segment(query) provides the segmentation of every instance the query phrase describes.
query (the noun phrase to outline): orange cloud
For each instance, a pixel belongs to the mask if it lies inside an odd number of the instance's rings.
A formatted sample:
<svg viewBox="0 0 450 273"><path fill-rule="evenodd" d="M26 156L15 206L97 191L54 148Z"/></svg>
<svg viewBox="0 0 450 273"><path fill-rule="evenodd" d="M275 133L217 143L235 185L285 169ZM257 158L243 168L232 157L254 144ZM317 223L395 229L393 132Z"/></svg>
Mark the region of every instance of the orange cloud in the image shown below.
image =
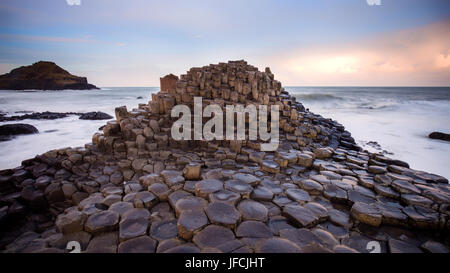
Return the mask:
<svg viewBox="0 0 450 273"><path fill-rule="evenodd" d="M347 42L332 46L328 45L312 48L290 48L283 53L271 56L267 62L271 64L272 70L285 85L382 85L405 86L416 85L437 86L450 86L450 19L421 27L384 34L355 42Z"/></svg>

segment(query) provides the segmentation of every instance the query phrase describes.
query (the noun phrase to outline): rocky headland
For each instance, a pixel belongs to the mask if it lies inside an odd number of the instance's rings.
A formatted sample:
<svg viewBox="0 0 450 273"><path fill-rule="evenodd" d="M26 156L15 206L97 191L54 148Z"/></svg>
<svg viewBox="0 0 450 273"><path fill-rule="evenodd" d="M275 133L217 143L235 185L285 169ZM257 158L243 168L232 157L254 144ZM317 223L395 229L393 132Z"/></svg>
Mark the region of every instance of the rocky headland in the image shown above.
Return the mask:
<svg viewBox="0 0 450 273"><path fill-rule="evenodd" d="M169 253L224 252L243 253L300 252L347 253L375 251L396 253L401 252L448 252L450 223L450 187L447 179L441 176L411 169L407 163L361 149L341 124L308 111L283 88L268 68L263 72L243 61L231 61L198 68L193 68L179 78L173 75L161 78L161 92L152 95L152 100L131 110L123 106L116 108L116 120L107 122L102 133L95 133L91 142L82 147L53 150L22 162L22 167L0 171L0 248L5 252L66 252L67 242L78 241L82 252L164 252ZM237 104L279 105L280 144L275 152L261 152L262 141L248 140L226 140L218 141L188 140L176 141L171 136L171 126L177 120L169 115L175 105L184 104L193 109L194 96L202 96L204 105L215 104L222 106Z"/></svg>
<svg viewBox="0 0 450 273"><path fill-rule="evenodd" d="M40 61L28 66L24 66L14 69L9 73L0 75L0 90L59 90L70 89L79 90L98 89L95 85L89 84L85 77L79 77L71 74L54 63L52 62Z"/></svg>

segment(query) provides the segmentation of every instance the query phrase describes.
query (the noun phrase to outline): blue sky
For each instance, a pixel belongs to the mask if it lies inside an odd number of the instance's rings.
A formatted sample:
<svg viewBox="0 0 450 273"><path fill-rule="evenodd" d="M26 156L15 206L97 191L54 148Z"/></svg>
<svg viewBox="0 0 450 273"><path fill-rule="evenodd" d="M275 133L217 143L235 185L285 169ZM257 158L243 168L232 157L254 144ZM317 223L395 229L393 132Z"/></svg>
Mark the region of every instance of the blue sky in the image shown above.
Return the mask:
<svg viewBox="0 0 450 273"><path fill-rule="evenodd" d="M263 70L265 66L270 66L276 77L286 85L450 85L450 32L450 0L381 0L381 5L369 6L365 0L332 0L288 1L246 0L210 1L82 0L80 5L69 5L67 0L1 0L0 5L0 73L5 73L17 66L30 64L40 60L52 60L74 74L87 76L89 81L100 86L158 86L160 76L170 73L181 74L191 67L238 59L244 59Z"/></svg>

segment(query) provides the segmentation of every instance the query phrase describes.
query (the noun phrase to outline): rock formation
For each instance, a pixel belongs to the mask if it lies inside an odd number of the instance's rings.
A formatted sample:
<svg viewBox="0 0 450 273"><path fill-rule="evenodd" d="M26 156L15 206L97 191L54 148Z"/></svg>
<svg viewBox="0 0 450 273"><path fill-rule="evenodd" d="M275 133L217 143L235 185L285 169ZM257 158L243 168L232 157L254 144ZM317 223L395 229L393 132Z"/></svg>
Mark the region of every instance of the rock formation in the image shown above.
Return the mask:
<svg viewBox="0 0 450 273"><path fill-rule="evenodd" d="M116 120L107 122L102 133L93 134L92 142L82 147L53 150L23 162L21 167L0 172L0 216L1 222L0 247L6 252L64 252L68 241L79 241L83 252L258 252L367 252L375 240L381 252L448 252L450 188L447 179L440 176L410 169L407 163L365 151L358 147L349 133L337 122L306 111L303 105L285 91L268 68L263 72L241 60L191 69L175 81L170 77L163 91L153 95L150 102L130 111L124 106L116 108ZM280 144L275 152L260 152L262 141L246 140L189 140L175 141L171 136L171 125L176 119L170 116L172 106L183 103L192 108L194 95L202 97L204 104L216 104L222 107L232 104L280 105Z"/></svg>
<svg viewBox="0 0 450 273"><path fill-rule="evenodd" d="M28 134L35 134L40 132L33 126L28 124L24 124L18 123L16 124L10 124L0 125L0 141L6 141L11 139L15 136L17 135Z"/></svg>
<svg viewBox="0 0 450 273"><path fill-rule="evenodd" d="M41 61L29 66L24 66L14 69L9 73L0 76L0 90L27 90L31 89L36 90L55 90L74 89L76 90L99 89L95 86L88 83L86 78L75 76L55 64L56 63Z"/></svg>

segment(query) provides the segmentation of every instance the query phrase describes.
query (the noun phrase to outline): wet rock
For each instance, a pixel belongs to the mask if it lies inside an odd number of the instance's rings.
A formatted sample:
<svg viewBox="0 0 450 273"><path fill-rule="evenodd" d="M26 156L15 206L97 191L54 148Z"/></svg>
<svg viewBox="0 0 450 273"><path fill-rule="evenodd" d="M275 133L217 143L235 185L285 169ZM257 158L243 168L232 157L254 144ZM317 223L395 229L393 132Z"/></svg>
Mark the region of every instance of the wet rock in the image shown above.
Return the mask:
<svg viewBox="0 0 450 273"><path fill-rule="evenodd" d="M371 225L377 227L381 225L382 220L382 216L380 212L376 206L363 203L359 202L355 202L351 209L351 216L355 219L363 223Z"/></svg>
<svg viewBox="0 0 450 273"><path fill-rule="evenodd" d="M209 225L193 237L193 242L201 248L208 247L215 247L236 239L232 231L224 227L215 225Z"/></svg>
<svg viewBox="0 0 450 273"><path fill-rule="evenodd" d="M268 238L273 237L272 231L263 223L258 221L244 221L237 227L236 234L237 237L241 237L260 238Z"/></svg>
<svg viewBox="0 0 450 273"><path fill-rule="evenodd" d="M119 216L120 215L115 212L111 211L102 211L94 214L90 216L89 217L86 222L85 226L85 230L90 233L95 234L97 234L103 232L113 231L117 229L119 220Z"/></svg>
<svg viewBox="0 0 450 273"><path fill-rule="evenodd" d="M155 253L157 242L149 237L150 236L141 236L136 238L128 240L119 244L118 249L118 253Z"/></svg>
<svg viewBox="0 0 450 273"><path fill-rule="evenodd" d="M177 226L177 220L165 220L163 221L154 222L151 224L150 235L150 236L154 238L159 241L176 237L178 233Z"/></svg>
<svg viewBox="0 0 450 273"><path fill-rule="evenodd" d="M421 247L425 252L432 253L449 253L449 251L447 247L442 244L438 242L432 241L427 241L421 245Z"/></svg>
<svg viewBox="0 0 450 273"><path fill-rule="evenodd" d="M280 238L270 238L261 242L257 247L255 251L257 253L300 253L301 251L299 247L295 244L291 242L288 240Z"/></svg>
<svg viewBox="0 0 450 273"><path fill-rule="evenodd" d="M195 186L195 194L200 197L207 199L210 193L213 193L223 189L223 184L224 183L219 180L215 179L208 179L198 182Z"/></svg>
<svg viewBox="0 0 450 273"><path fill-rule="evenodd" d="M0 125L0 141L6 141L11 139L15 136L17 135L30 134L36 134L40 132L33 126L28 124L7 124L5 125Z"/></svg>
<svg viewBox="0 0 450 273"><path fill-rule="evenodd" d="M233 228L241 218L240 212L235 209L235 207L229 204L221 202L213 202L206 207L205 211L211 223L222 225Z"/></svg>
<svg viewBox="0 0 450 273"><path fill-rule="evenodd" d="M72 211L66 214L62 214L57 217L55 224L59 231L63 233L63 234L67 234L82 231L86 220L86 215L81 212L77 211Z"/></svg>
<svg viewBox="0 0 450 273"><path fill-rule="evenodd" d="M316 216L312 211L302 206L298 205L289 205L285 207L284 206L282 214L289 219L298 226L301 227L311 227L315 225L319 219Z"/></svg>
<svg viewBox="0 0 450 273"><path fill-rule="evenodd" d="M264 222L266 222L268 217L268 209L263 205L262 204L252 200L245 200L241 202L240 202L237 208L241 214L244 221L245 220L254 220Z"/></svg>
<svg viewBox="0 0 450 273"><path fill-rule="evenodd" d="M271 191L265 187L261 186L259 186L253 190L251 194L251 198L256 201L270 201L272 200L274 195L272 191Z"/></svg>
<svg viewBox="0 0 450 273"><path fill-rule="evenodd" d="M239 180L229 180L225 182L225 189L228 190L238 193L244 198L249 198L250 194L253 190L253 189L250 185L243 181Z"/></svg>
<svg viewBox="0 0 450 273"><path fill-rule="evenodd" d="M204 210L186 210L181 212L177 223L178 233L180 237L186 240L190 240L193 236L195 234L208 224L208 219L203 211Z"/></svg>
<svg viewBox="0 0 450 273"><path fill-rule="evenodd" d="M310 201L311 199L308 193L305 191L301 189L297 189L293 188L295 189L290 189L286 190L286 194L288 198L301 204L303 204Z"/></svg>
<svg viewBox="0 0 450 273"><path fill-rule="evenodd" d="M112 119L113 117L105 113L101 112L87 112L89 113L85 113L80 116L79 119L86 120L101 120Z"/></svg>
<svg viewBox="0 0 450 273"><path fill-rule="evenodd" d="M413 245L407 243L400 240L392 239L391 238L388 242L388 246L391 253L422 253L422 251L420 249Z"/></svg>
<svg viewBox="0 0 450 273"><path fill-rule="evenodd" d="M450 134L448 134L440 132L433 132L429 134L428 137L432 139L437 139L446 141L450 141Z"/></svg>
<svg viewBox="0 0 450 273"><path fill-rule="evenodd" d="M233 206L235 206L237 203L241 198L240 194L231 191L225 190L221 190L210 194L209 197L210 202L222 202L227 203Z"/></svg>
<svg viewBox="0 0 450 273"><path fill-rule="evenodd" d="M86 253L115 253L117 252L117 248L119 241L117 232L110 232L106 233L103 233L96 236L90 241L88 246L86 250Z"/></svg>

